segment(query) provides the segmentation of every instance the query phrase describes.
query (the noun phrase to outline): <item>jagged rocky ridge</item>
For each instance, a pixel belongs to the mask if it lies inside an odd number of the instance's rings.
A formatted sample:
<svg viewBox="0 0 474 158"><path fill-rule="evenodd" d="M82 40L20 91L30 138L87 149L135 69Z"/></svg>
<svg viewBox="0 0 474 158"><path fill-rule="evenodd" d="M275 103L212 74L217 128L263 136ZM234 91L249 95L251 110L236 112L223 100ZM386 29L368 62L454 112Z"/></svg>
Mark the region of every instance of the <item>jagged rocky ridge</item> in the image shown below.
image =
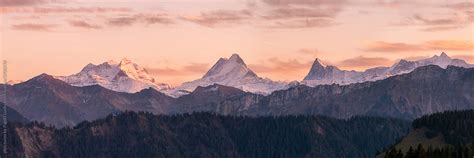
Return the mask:
<svg viewBox="0 0 474 158"><path fill-rule="evenodd" d="M315 60L309 72L301 83L309 86L335 84L345 85L355 83L359 83L367 81L372 81L381 80L393 76L408 73L419 67L423 66L432 65L436 65L445 68L448 66L454 66L467 68L474 67L474 65L466 63L465 61L458 59L453 59L443 52L439 55L440 56L436 55L430 58L412 61L405 60L403 59L394 64L390 67L377 67L368 69L364 71L342 70L335 66L329 65L325 65L318 59Z"/></svg>
<svg viewBox="0 0 474 158"><path fill-rule="evenodd" d="M9 128L8 147L8 157L24 157L28 158L39 157L130 157L276 157L323 157L328 158L351 157L355 158L372 157L379 151L394 143L409 131L409 122L385 118L358 117L347 120L340 120L319 116L295 116L273 117L247 117L223 116L207 113L199 113L169 116L162 115L158 116L147 113L126 112L118 115L110 115L104 119L82 123L73 128L56 129L39 124L20 125L16 124Z"/></svg>
<svg viewBox="0 0 474 158"><path fill-rule="evenodd" d="M215 85L204 87L199 87L191 93L178 98L172 98L151 88L135 93L123 93L110 90L97 86L75 87L53 77L44 74L22 83L14 85L7 85L9 103L11 107L30 120L35 120L58 126L73 125L84 120L92 120L104 117L108 114L127 110L132 111L146 111L158 114L170 114L200 111L205 111L228 115L248 115L252 116L271 115L287 115L298 114L313 115L317 114L340 118L347 118L358 115L393 117L405 119L413 119L431 113L449 110L474 109L474 68L464 68L449 66L445 69L432 65L418 68L410 73L391 77L383 80L346 85L321 85L314 87L299 85L286 90L277 91L267 96L245 92L236 88L219 85Z"/></svg>

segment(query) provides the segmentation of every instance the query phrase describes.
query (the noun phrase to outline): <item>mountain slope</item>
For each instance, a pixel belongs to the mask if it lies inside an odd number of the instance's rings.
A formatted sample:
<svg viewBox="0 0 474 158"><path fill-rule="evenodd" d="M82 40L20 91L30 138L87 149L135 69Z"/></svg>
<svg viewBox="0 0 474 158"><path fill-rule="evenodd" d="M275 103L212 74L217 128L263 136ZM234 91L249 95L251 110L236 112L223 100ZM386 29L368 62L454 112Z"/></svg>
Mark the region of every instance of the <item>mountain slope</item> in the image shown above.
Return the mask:
<svg viewBox="0 0 474 158"><path fill-rule="evenodd" d="M27 119L15 110L8 106L6 106L7 117L6 115L7 122L22 123L27 123L30 121ZM2 116L4 115L3 112L4 103L0 102L0 115ZM2 123L3 125L3 120Z"/></svg>
<svg viewBox="0 0 474 158"><path fill-rule="evenodd" d="M165 90L170 88L169 85L162 83L158 83L152 76L148 74L147 70L140 66L125 58L119 62L111 61L105 62L99 65L89 64L80 71L79 73L68 76L61 76L55 77L66 82L74 86L78 86L80 87L94 85L98 85L115 91L122 92L134 93L150 87L155 89L159 91Z"/></svg>
<svg viewBox="0 0 474 158"><path fill-rule="evenodd" d="M35 124L25 126L19 125L13 127L9 134L18 144L9 144L8 156L23 157L47 156L52 157L207 157L322 157L329 158L350 157L357 158L374 156L376 152L393 143L409 131L409 122L392 119L360 117L345 120L340 120L316 116L259 117L255 118L239 116L223 116L207 113L199 113L168 116L161 115L157 116L146 113L139 113L128 112L118 115L111 115L106 118L91 122L84 122L73 128L54 129Z"/></svg>
<svg viewBox="0 0 474 158"><path fill-rule="evenodd" d="M191 92L199 86L207 86L215 84L218 84L237 88L247 92L255 93L260 94L269 94L276 90L284 89L287 83L273 81L269 79L258 77L253 71L249 69L241 58L238 54L234 54L228 59L224 58L220 58L212 68L200 79L195 80L190 82L186 82L167 93L169 93L172 96L178 97Z"/></svg>
<svg viewBox="0 0 474 158"><path fill-rule="evenodd" d="M452 59L444 52L439 56L436 55L430 58L414 61L401 60L390 67L379 67L368 69L362 72L351 70L353 71L341 70L334 66L327 66L322 64L319 59L315 60L309 72L302 82L304 84L311 86L329 84L339 84L343 85L355 83L359 83L367 81L374 81L384 79L388 77L403 74L408 73L419 67L430 65L436 65L445 68L450 65L453 66L463 67L467 68L474 67L474 65L469 64L462 60L458 59Z"/></svg>
<svg viewBox="0 0 474 158"><path fill-rule="evenodd" d="M79 122L85 120L91 120L103 117L111 113L127 110L138 111L147 111L157 113L163 113L167 111L166 109L173 99L153 89L149 88L136 93L125 93L109 90L97 85L81 87L72 86L67 83L46 74L42 74L25 82L13 85L7 85L7 96L11 107L30 120L35 120L62 127L66 125L74 125Z"/></svg>
<svg viewBox="0 0 474 158"><path fill-rule="evenodd" d="M357 115L368 115L409 119L413 119L431 113L449 110L474 109L474 75L474 68L464 68L449 66L445 69L431 65L418 68L410 73L391 77L386 79L373 82L367 82L348 85L321 85L314 87L310 87L302 85L285 90L277 91L268 96L264 96L253 94L248 94L237 97L231 98L221 102L217 107L216 112L225 114L252 115L275 115L306 114L310 115L319 114L339 118L347 118Z"/></svg>

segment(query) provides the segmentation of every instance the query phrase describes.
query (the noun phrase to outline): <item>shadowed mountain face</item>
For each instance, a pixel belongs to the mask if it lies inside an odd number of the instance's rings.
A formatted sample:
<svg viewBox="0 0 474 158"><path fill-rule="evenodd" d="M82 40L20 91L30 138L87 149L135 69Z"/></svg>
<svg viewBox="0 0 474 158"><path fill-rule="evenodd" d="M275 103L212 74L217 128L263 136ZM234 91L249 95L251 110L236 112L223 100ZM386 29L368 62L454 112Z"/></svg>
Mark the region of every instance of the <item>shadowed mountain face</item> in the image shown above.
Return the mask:
<svg viewBox="0 0 474 158"><path fill-rule="evenodd" d="M15 110L11 108L8 106L6 106L6 110L7 114L6 119L7 117L7 122L20 123L27 123L30 121L27 119ZM3 110L4 104L5 103L0 102L0 116L2 116L3 118L4 108ZM3 120L2 123L3 125Z"/></svg>
<svg viewBox="0 0 474 158"><path fill-rule="evenodd" d="M127 110L140 111L148 111L156 113L163 113L173 98L151 89L146 89L139 92L131 94L112 91L98 86L74 87L62 81L45 74L43 74L28 81L11 86L7 86L7 94L11 107L16 110L24 116L31 120L35 120L58 126L73 125L84 120L92 120L104 117L111 113Z"/></svg>
<svg viewBox="0 0 474 158"><path fill-rule="evenodd" d="M417 69L410 73L389 78L381 81L369 82L341 86L337 85L325 85L317 86L313 88L305 86L297 86L287 90L277 91L268 96L263 97L259 95L249 94L223 101L219 107L218 112L228 114L263 115L317 114L321 114L338 118L348 118L355 115L365 115L391 117L406 119L413 119L423 115L441 111L451 110L474 109L474 68L469 69L449 66L446 70L436 66L426 66Z"/></svg>
<svg viewBox="0 0 474 158"><path fill-rule="evenodd" d="M223 116L207 113L199 113L169 116L162 115L158 116L147 113L127 112L91 122L84 122L73 128L53 129L40 124L22 125L15 125L9 132L10 137L8 157L114 157L201 157L205 158L220 157L319 157L331 158L350 157L356 158L372 157L379 151L395 142L409 131L409 123L401 120L382 118L358 117L347 120L340 120L318 116L259 117L255 118L240 116Z"/></svg>
<svg viewBox="0 0 474 158"><path fill-rule="evenodd" d="M40 121L58 126L73 125L83 120L91 120L104 117L111 113L128 110L133 111L146 111L158 114L169 114L200 111L214 112L222 114L259 116L264 115L282 115L301 114L310 115L319 114L339 118L347 118L358 115L393 117L405 119L413 119L431 113L449 110L474 109L474 69L448 66L446 70L436 66L426 66L415 69L412 73L391 77L384 80L347 85L323 85L312 87L301 85L293 87L287 90L276 91L270 95L266 96L245 92L239 89L220 85L213 85L205 87L199 87L193 92L179 98L169 97L153 89L146 89L136 93L124 93L112 91L99 86L73 87L66 83L44 74L34 78L26 82L7 87L10 106L28 119Z"/></svg>

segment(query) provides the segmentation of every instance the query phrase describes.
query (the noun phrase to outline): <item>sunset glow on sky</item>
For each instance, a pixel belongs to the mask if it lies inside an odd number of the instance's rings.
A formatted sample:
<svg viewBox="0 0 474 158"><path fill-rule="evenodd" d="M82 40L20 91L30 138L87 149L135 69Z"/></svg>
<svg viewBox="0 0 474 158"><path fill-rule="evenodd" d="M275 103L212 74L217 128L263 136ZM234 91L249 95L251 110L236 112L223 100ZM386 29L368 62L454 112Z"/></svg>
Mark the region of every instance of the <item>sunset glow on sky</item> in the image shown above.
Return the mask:
<svg viewBox="0 0 474 158"><path fill-rule="evenodd" d="M228 57L236 52L244 59L248 66L260 76L278 80L301 80L306 74L315 58L321 59L325 64L338 66L343 69L361 70L377 66L389 66L400 59L416 59L437 55L444 51L451 57L463 59L470 63L474 63L474 2L469 0L281 0L41 0L0 0L0 36L0 46L3 60L7 60L9 64L9 80L26 80L42 73L54 75L68 75L78 72L89 63L99 64L106 61L127 58L145 67L161 82L177 85L184 81L189 81L199 78L221 57Z"/></svg>

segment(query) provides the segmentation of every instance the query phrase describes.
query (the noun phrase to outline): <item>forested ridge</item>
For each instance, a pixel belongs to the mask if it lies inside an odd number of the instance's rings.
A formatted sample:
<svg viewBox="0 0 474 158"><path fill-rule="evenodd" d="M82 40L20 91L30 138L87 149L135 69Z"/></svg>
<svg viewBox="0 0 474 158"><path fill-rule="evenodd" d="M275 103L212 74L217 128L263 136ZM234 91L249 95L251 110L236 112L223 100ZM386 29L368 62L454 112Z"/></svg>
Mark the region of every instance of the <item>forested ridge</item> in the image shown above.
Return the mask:
<svg viewBox="0 0 474 158"><path fill-rule="evenodd" d="M72 128L56 129L37 122L26 125L16 124L12 126L16 129L10 131L10 155L16 157L31 155L41 157L175 157L330 157L374 157L376 152L396 142L408 132L410 128L409 122L395 119L367 117L359 117L343 120L320 116L283 116L277 117L271 116L265 117L225 116L208 113L181 114L170 116L139 112L125 112L117 115L110 115L105 118L90 122L86 121ZM40 144L33 148L24 145L26 144ZM29 139L21 138L29 133Z"/></svg>
<svg viewBox="0 0 474 158"><path fill-rule="evenodd" d="M396 148L392 148L387 152L385 154L384 158L470 158L474 157L474 110L466 110L464 111L448 111L425 116L422 117L413 121L412 125L414 129L427 129L424 136L428 139L439 137L443 138L445 145L442 147L434 147L430 145L426 145L410 146L410 149L406 153Z"/></svg>

